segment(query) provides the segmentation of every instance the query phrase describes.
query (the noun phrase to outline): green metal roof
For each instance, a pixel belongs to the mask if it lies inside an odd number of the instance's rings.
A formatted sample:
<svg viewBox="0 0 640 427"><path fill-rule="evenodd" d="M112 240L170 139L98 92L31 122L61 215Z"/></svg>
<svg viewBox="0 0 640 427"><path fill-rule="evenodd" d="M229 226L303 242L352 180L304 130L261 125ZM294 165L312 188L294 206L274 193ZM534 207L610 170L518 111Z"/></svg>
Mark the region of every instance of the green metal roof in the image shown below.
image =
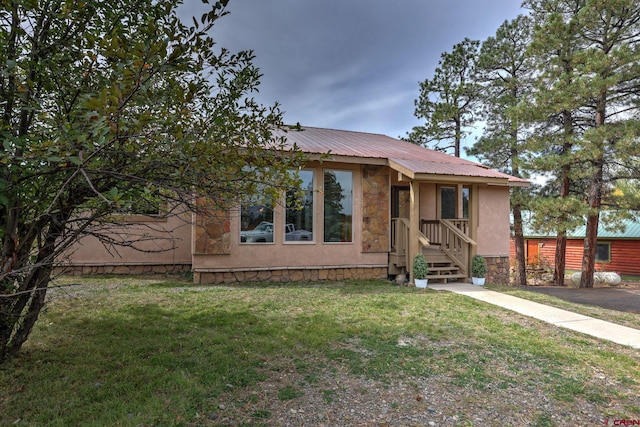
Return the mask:
<svg viewBox="0 0 640 427"><path fill-rule="evenodd" d="M598 231L598 239L640 239L640 221L638 220L629 219L621 221L622 228L619 227L615 230L606 229L602 222L602 216ZM555 237L555 234L547 234L541 233L533 229L530 212L522 212L523 219L524 237ZM584 238L586 235L586 222L585 225L580 226L570 231L568 231L567 236L571 238Z"/></svg>
<svg viewBox="0 0 640 427"><path fill-rule="evenodd" d="M636 238L636 239L640 238L640 222L629 220L623 220L624 229L619 231L613 231L605 229L602 224L599 225L598 232L598 238L632 239ZM568 233L568 237L579 237L584 238L586 235L586 225L577 228Z"/></svg>

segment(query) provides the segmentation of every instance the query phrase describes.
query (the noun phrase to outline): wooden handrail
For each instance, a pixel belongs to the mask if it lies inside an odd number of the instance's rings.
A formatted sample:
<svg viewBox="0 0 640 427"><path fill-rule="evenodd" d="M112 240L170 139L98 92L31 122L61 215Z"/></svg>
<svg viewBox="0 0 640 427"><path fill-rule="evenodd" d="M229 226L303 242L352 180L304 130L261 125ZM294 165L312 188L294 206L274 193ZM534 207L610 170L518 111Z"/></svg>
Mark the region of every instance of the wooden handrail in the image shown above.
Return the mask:
<svg viewBox="0 0 640 427"><path fill-rule="evenodd" d="M408 219L404 218L392 218L392 243L391 245L397 255L405 257L405 264L407 267L411 265L409 260L410 224ZM422 247L430 246L430 242L427 236L418 229L418 240Z"/></svg>
<svg viewBox="0 0 640 427"><path fill-rule="evenodd" d="M478 243L473 240L451 221L447 219L443 219L439 221L447 228L452 232L455 234L464 241L464 242L474 246Z"/></svg>
<svg viewBox="0 0 640 427"><path fill-rule="evenodd" d="M441 220L421 220L421 229L427 236L434 245L439 245L441 249L464 274L467 274L469 267L471 247L478 244L468 236L468 220L464 219L443 219Z"/></svg>

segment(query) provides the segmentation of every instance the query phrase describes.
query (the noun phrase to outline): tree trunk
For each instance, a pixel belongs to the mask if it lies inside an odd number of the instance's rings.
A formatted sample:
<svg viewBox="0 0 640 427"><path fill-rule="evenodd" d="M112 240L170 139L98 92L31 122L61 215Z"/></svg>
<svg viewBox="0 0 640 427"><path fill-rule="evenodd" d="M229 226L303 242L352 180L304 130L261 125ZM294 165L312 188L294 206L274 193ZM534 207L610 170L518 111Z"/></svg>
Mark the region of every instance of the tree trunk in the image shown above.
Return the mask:
<svg viewBox="0 0 640 427"><path fill-rule="evenodd" d="M597 157L593 160L594 170L594 174L590 186L588 197L590 212L587 218L586 231L582 264L582 271L580 284L580 288L592 288L594 283L595 263L595 258L597 242L599 221L599 215L602 201L604 170L604 147L605 141L599 141L598 152ZM598 100L595 116L595 124L596 128L603 126L605 121L606 105L606 94L602 94Z"/></svg>
<svg viewBox="0 0 640 427"><path fill-rule="evenodd" d="M588 216L586 228L586 235L584 243L584 251L583 255L581 279L579 287L582 288L593 288L594 283L595 263L595 257L597 242L597 232L599 221L599 214L597 213Z"/></svg>
<svg viewBox="0 0 640 427"><path fill-rule="evenodd" d="M557 231L553 281L556 286L564 286L564 279L566 268L566 262L567 232L565 224L567 220L567 215L564 210L560 219L561 226ZM562 149L562 157L570 156L573 145L571 141L574 132L573 125L573 117L571 111L563 109L562 113L564 142ZM565 157L564 163L561 169L561 176L562 182L559 196L564 199L570 195L570 188L571 180L570 175L571 169L571 165ZM565 62L565 73L570 74L572 70L568 62Z"/></svg>
<svg viewBox="0 0 640 427"><path fill-rule="evenodd" d="M567 220L567 215L563 211L560 222L561 226L557 231L553 281L556 286L564 286L564 279L566 268L566 258L567 236L567 232L565 224ZM562 167L562 185L560 191L560 197L565 198L569 196L570 188L570 179L569 175L571 166L567 164ZM570 153L571 144L565 144L563 147L563 153L566 154Z"/></svg>
<svg viewBox="0 0 640 427"><path fill-rule="evenodd" d="M519 204L515 204L513 207L514 225L514 240L516 260L515 282L515 286L527 286L526 274L525 245L522 220L521 209Z"/></svg>
<svg viewBox="0 0 640 427"><path fill-rule="evenodd" d="M566 249L567 243L566 230L559 230L556 239L556 246L554 264L554 268L553 281L556 286L564 286L564 279L566 268Z"/></svg>
<svg viewBox="0 0 640 427"><path fill-rule="evenodd" d="M455 118L455 132L454 151L454 155L459 158L461 154L461 146L462 130L461 121L462 119L460 114L458 114Z"/></svg>
<svg viewBox="0 0 640 427"><path fill-rule="evenodd" d="M22 321L19 322L16 330L8 344L7 349L1 349L0 354L4 354L11 356L16 354L27 340L38 318L41 311L45 304L45 300L48 283L50 279L49 274L49 269L39 268L37 274L35 289L32 294L27 311L22 314Z"/></svg>
<svg viewBox="0 0 640 427"><path fill-rule="evenodd" d="M50 236L46 245L39 250L36 264L31 269L16 293L3 294L3 300L0 306L3 315L0 324L0 364L10 356L18 352L26 341L32 330L44 305L47 288L49 282L52 262L48 261L53 253L53 244L56 238Z"/></svg>
<svg viewBox="0 0 640 427"><path fill-rule="evenodd" d="M57 240L62 236L64 226L71 214L71 208L45 218L41 221L34 223L26 233L20 249L16 251L17 264L13 270L20 270L20 274L15 276L11 274L5 276L0 303L0 363L4 362L10 356L16 354L27 340L45 304L46 293L55 256ZM34 260L30 255L30 249L35 242L37 255Z"/></svg>

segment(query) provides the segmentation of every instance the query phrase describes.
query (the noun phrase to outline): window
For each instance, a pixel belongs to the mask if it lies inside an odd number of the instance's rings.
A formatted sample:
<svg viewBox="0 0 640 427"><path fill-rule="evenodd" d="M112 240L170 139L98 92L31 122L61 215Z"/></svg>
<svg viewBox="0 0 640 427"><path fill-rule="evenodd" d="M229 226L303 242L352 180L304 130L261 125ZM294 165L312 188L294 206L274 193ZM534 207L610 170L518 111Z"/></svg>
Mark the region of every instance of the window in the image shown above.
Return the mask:
<svg viewBox="0 0 640 427"><path fill-rule="evenodd" d="M144 195L134 199L127 203L123 210L132 215L137 215L160 216L162 211L161 212L162 201L159 195Z"/></svg>
<svg viewBox="0 0 640 427"><path fill-rule="evenodd" d="M456 187L441 187L440 193L441 213L441 219L469 219L469 201L470 189L467 187L463 187L461 191L462 199L462 206L458 206L458 195Z"/></svg>
<svg viewBox="0 0 640 427"><path fill-rule="evenodd" d="M300 188L287 191L286 198L286 210L285 241L313 241L313 205L314 190L313 183L314 175L313 171L304 170L299 173L301 181Z"/></svg>
<svg viewBox="0 0 640 427"><path fill-rule="evenodd" d="M241 216L240 239L241 243L266 243L273 242L273 207L272 203L268 201L261 205L256 200L255 203L251 203L241 208Z"/></svg>
<svg viewBox="0 0 640 427"><path fill-rule="evenodd" d="M462 189L462 195L463 199L462 200L463 204L462 209L462 218L467 219L469 218L469 202L470 190L467 186Z"/></svg>
<svg viewBox="0 0 640 427"><path fill-rule="evenodd" d="M118 203L118 221L127 223L150 222L165 222L168 210L166 199L160 191L156 189L144 188L133 188L124 193L120 193L121 197ZM116 188L111 192L119 192Z"/></svg>
<svg viewBox="0 0 640 427"><path fill-rule="evenodd" d="M353 198L352 194L353 190L353 175L351 171L347 171L325 170L324 175L324 242L352 242L352 226Z"/></svg>
<svg viewBox="0 0 640 427"><path fill-rule="evenodd" d="M611 243L597 243L596 248L595 260L601 262L609 262L611 261L610 256Z"/></svg>

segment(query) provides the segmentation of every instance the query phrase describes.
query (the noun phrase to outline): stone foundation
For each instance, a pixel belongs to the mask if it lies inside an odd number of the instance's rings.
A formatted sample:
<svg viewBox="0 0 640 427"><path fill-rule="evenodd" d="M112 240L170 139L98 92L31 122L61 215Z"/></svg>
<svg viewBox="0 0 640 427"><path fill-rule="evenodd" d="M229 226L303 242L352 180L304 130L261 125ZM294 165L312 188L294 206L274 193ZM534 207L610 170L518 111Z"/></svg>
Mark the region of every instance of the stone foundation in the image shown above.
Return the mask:
<svg viewBox="0 0 640 427"><path fill-rule="evenodd" d="M191 272L191 264L172 264L170 265L81 265L59 266L54 268L53 273L55 275L61 274L74 276L89 275L105 275L109 274L116 275L135 275L158 274L171 274Z"/></svg>
<svg viewBox="0 0 640 427"><path fill-rule="evenodd" d="M219 271L212 272L200 271L194 272L194 283L199 284L218 284L225 283L258 282L286 283L295 282L314 282L328 280L334 281L354 279L368 280L375 279L387 279L388 270L386 266L384 267L307 268L294 269L296 268L279 269Z"/></svg>
<svg viewBox="0 0 640 427"><path fill-rule="evenodd" d="M487 264L487 270L486 279L487 283L497 284L504 285L509 285L510 281L510 277L509 275L510 269L509 256L499 257L493 257L485 256Z"/></svg>

